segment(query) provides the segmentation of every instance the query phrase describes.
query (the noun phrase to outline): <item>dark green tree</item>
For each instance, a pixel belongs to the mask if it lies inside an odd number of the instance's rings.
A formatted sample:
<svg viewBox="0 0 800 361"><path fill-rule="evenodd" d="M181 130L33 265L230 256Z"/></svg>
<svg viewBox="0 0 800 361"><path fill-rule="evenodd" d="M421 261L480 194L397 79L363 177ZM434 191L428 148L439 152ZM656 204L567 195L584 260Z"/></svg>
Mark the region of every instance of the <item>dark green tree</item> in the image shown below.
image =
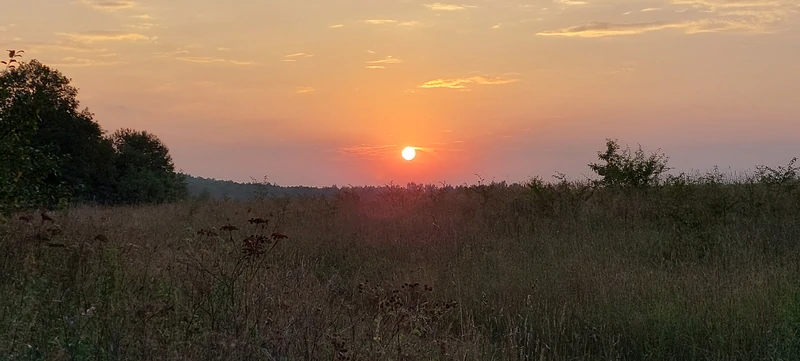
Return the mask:
<svg viewBox="0 0 800 361"><path fill-rule="evenodd" d="M0 78L0 89L3 89L3 103L0 110L0 115L8 124L11 129L26 129L25 143L37 151L59 158L59 167L45 179L45 187L55 187L64 184L73 192L74 200L104 202L112 196L114 174L113 157L114 153L110 142L104 138L102 129L93 119L93 114L86 109L79 109L80 104L77 98L77 89L70 84L71 80L56 70L44 65L36 60L26 63L19 63L15 69L4 72Z"/></svg>
<svg viewBox="0 0 800 361"><path fill-rule="evenodd" d="M668 158L663 154L654 153L647 157L641 147L632 153L629 147L622 149L616 140L607 139L605 151L598 152L598 159L604 163L590 163L589 168L601 177L596 183L603 186L614 187L623 187L642 188L657 185L663 173L668 170L667 164Z"/></svg>
<svg viewBox="0 0 800 361"><path fill-rule="evenodd" d="M186 181L184 175L176 172L173 162L168 149L156 135L147 132L128 129L120 129L111 135L110 140L116 153L115 164L117 179L117 202L129 204L138 203L158 203L174 201L185 199L188 195Z"/></svg>
<svg viewBox="0 0 800 361"><path fill-rule="evenodd" d="M52 207L65 200L69 195L65 182L60 181L60 174L63 163L58 155L35 146L35 139L40 129L39 115L41 109L36 106L20 107L20 101L25 99L25 94L15 82L21 79L19 72L24 71L25 65L17 60L24 51L9 50L9 60L1 62L7 66L0 70L0 214L6 215L20 209L36 207Z"/></svg>

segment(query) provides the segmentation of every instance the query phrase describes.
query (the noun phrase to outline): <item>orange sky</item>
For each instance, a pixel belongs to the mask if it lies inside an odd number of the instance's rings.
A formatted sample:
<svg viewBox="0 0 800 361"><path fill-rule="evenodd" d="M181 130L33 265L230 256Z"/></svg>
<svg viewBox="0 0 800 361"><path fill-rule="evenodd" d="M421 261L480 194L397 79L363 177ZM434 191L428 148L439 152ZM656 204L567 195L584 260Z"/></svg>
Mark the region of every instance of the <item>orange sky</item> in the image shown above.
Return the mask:
<svg viewBox="0 0 800 361"><path fill-rule="evenodd" d="M204 0L137 1L53 0L6 0L0 16L0 47L26 50L25 59L35 58L64 72L80 90L79 97L106 130L127 127L152 131L168 144L178 167L193 175L245 181L252 177L286 185L375 184L416 182L457 184L476 181L476 173L487 179L520 181L536 174L547 177L558 170L574 177L589 173L587 166L608 136L650 150L663 149L678 169L708 169L715 165L740 170L759 164L783 164L800 153L800 0L557 0L539 1L471 0L449 3L404 0L240 0L228 2ZM404 162L399 153L406 144L423 148L414 162Z"/></svg>

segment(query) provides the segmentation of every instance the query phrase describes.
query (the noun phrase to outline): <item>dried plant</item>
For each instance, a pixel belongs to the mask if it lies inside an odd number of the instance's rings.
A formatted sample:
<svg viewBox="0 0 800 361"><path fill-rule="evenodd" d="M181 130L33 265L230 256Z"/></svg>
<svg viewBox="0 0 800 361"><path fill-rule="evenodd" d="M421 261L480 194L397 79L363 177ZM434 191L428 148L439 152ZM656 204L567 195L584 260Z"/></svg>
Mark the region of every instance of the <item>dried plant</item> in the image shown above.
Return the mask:
<svg viewBox="0 0 800 361"><path fill-rule="evenodd" d="M15 50L11 49L13 50L7 50L8 52L8 58L10 59L6 60L0 61L0 65L1 64L5 65L5 70L14 69L19 63L16 58L22 57L22 54L24 54L24 50Z"/></svg>

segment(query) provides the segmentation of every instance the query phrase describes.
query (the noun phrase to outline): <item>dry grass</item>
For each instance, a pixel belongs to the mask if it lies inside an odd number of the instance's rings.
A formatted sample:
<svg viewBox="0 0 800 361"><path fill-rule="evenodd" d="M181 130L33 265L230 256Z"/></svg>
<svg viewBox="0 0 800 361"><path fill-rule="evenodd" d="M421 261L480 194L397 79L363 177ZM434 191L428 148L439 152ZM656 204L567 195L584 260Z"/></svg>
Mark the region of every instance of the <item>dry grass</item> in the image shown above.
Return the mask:
<svg viewBox="0 0 800 361"><path fill-rule="evenodd" d="M0 342L1 358L13 360L723 360L798 360L800 351L800 192L788 186L709 185L677 186L644 192L591 192L578 184L531 189L498 185L456 190L385 189L379 194L344 192L337 199L303 198L111 208L77 208L50 214L54 222L41 221L38 213L0 228Z"/></svg>

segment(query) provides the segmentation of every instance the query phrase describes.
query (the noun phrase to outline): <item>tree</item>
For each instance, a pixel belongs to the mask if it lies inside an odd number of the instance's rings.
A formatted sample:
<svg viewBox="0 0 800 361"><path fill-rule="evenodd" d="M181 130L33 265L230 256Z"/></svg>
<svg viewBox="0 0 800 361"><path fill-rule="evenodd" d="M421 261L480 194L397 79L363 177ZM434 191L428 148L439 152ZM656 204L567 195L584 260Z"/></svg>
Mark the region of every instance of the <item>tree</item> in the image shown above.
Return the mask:
<svg viewBox="0 0 800 361"><path fill-rule="evenodd" d="M80 110L77 98L77 89L70 84L71 80L57 70L49 68L36 60L26 63L19 63L15 69L4 72L0 78L0 86L3 90L3 100L0 106L0 115L11 129L26 129L25 141L34 150L59 157L57 171L50 174L45 181L47 187L66 185L73 193L76 200L88 201L92 200L102 202L110 196L113 188L113 149L110 142L104 138L103 130L93 119L93 114L87 109Z"/></svg>
<svg viewBox="0 0 800 361"><path fill-rule="evenodd" d="M116 154L114 162L117 176L117 201L123 203L157 203L174 201L186 198L188 193L185 177L181 174L175 172L175 168L168 149L158 137L145 131L138 131L125 128L117 131L109 137Z"/></svg>
<svg viewBox="0 0 800 361"><path fill-rule="evenodd" d="M25 97L13 80L20 79L18 66L22 65L17 59L24 51L9 50L9 60L1 63L6 65L5 69L0 69L0 215L7 215L19 209L35 207L51 207L63 201L70 193L63 182L58 181L62 163L59 156L34 146L34 139L40 129L38 120L40 112L38 106L19 107L19 101Z"/></svg>
<svg viewBox="0 0 800 361"><path fill-rule="evenodd" d="M602 186L644 188L658 184L662 174L668 170L667 163L668 159L665 155L656 153L646 157L640 145L636 152L632 154L630 148L622 150L616 140L607 139L605 152L598 152L598 158L605 164L595 163L589 164L590 169L602 178L596 183Z"/></svg>

